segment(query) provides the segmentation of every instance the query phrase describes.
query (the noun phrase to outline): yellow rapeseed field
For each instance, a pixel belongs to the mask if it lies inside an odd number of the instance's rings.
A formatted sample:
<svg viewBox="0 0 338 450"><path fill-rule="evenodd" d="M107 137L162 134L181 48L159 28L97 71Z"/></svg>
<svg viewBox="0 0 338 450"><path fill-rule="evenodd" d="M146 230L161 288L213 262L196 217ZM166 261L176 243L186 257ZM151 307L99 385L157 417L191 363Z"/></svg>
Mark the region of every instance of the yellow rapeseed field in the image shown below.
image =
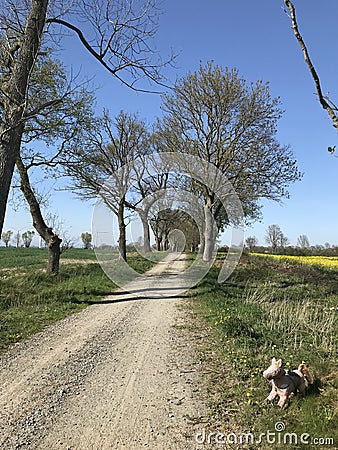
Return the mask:
<svg viewBox="0 0 338 450"><path fill-rule="evenodd" d="M298 256L280 255L270 254L254 253L250 253L255 256L274 258L274 259L283 260L293 261L298 263L310 265L318 265L323 266L327 268L334 269L338 269L338 257L316 256Z"/></svg>

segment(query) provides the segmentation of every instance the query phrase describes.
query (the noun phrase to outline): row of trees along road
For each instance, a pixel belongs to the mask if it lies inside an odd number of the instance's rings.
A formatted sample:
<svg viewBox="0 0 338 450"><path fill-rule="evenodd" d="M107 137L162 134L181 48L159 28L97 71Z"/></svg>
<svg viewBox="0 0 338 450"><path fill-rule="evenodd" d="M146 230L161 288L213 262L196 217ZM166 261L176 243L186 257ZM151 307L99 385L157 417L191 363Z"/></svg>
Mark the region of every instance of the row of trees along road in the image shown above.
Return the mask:
<svg viewBox="0 0 338 450"><path fill-rule="evenodd" d="M276 124L281 115L279 99L271 98L268 85L260 81L248 85L235 69L224 69L209 63L178 81L170 94L163 95L163 115L151 129L136 116L121 112L113 121L106 112L100 123L86 139L87 149L76 148L70 155L66 171L74 179L70 189L80 191L83 198L93 198L100 194L105 204L117 215L120 231L119 244L121 257L126 258L125 220L126 210L139 211L144 229L145 251L150 250L149 235L149 218L159 247L159 237L154 225L164 233L163 217L167 235L170 231L170 222L173 229L182 221L173 220L176 211L164 206L161 214L154 218L149 217L153 205L160 200L161 189L180 186L194 192L202 202L204 211L202 245L204 260L209 261L212 255L214 238L213 227L208 225L215 220L219 229L227 225L228 219L226 211L214 193L206 186L186 176L173 175L169 172L152 175L142 161L157 151L194 155L216 166L232 183L242 203L247 220L257 219L260 210L259 199L266 198L277 201L288 195L287 186L301 178L291 151L276 140ZM102 188L109 178L109 188ZM127 185L133 186L129 193Z"/></svg>
<svg viewBox="0 0 338 450"><path fill-rule="evenodd" d="M73 188L82 190L90 198L97 190L97 184L125 164L151 154L154 150L194 155L216 166L233 184L242 202L247 219L255 219L259 214L259 198L267 198L278 201L287 194L287 185L301 179L290 149L276 141L276 124L281 115L278 99L271 98L268 85L261 82L247 84L235 69L224 69L209 63L178 81L170 93L163 96L163 115L150 132L143 121L122 112L114 121L107 112L100 119L94 118L92 105L95 97L78 80L68 76L66 68L54 57L53 50L58 39L63 39L62 29L72 32L77 36L85 48L104 68L132 89L137 78L142 76L158 83L162 82L160 68L172 58L163 63L151 49L149 40L156 32L156 0L138 3L128 0L117 2L102 0L88 3L80 0L69 5L61 1L35 0L31 2L5 0L1 2L0 25L0 104L1 112L0 135L0 233L2 229L8 196L15 163L20 177L20 187L29 205L35 228L45 241L49 250L48 271L54 274L58 272L61 239L45 221L36 188L30 181L29 172L35 168L54 169L61 164L66 174L78 176L83 172L82 158L85 154L87 165L94 156L96 167L91 178L87 175L81 178L81 185L74 184ZM103 198L118 217L120 229L120 253L125 259L125 223L126 211L134 210L140 214L144 229L145 247L149 241L149 211L158 199L154 193L148 203L149 193L170 186L174 179L167 172L156 178L146 173L148 168L141 166L135 171L139 176L133 183L133 193L126 193L120 185L117 197ZM214 231L211 224L215 219L219 228L226 226L228 220L226 212L210 190L199 182L191 182L189 187L203 202L204 213L203 248L205 261L210 259L213 246ZM33 150L37 141L47 144L44 151ZM102 166L108 161L109 171ZM81 28L86 23L85 32Z"/></svg>

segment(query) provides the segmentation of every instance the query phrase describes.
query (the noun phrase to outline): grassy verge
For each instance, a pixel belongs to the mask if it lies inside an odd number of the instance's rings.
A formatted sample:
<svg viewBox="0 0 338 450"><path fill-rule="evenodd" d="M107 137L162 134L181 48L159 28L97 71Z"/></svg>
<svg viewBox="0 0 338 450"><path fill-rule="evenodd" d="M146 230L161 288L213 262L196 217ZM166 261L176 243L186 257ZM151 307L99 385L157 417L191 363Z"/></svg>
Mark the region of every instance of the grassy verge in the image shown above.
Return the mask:
<svg viewBox="0 0 338 450"><path fill-rule="evenodd" d="M269 442L264 437L261 443L250 443L239 448L263 449L268 448L298 449L307 448L338 448L338 403L337 399L338 377L337 337L338 272L317 267L306 266L285 261L277 261L256 257L244 257L231 278L221 286L217 282L218 268L211 270L206 278L192 291L194 312L202 319L201 327L207 321L212 341L201 351L202 370L208 374L211 417L214 429L209 431L245 433L251 431L257 440L260 433L275 432L275 424L282 421L285 426L285 433L297 433L299 444L283 444L284 434L280 433L281 444ZM306 398L294 397L286 409L281 410L273 404L266 404L264 400L270 391L270 386L262 376L262 371L269 366L272 356L282 358L286 367L295 368L304 360L315 377L315 382L309 389ZM309 442L315 438L333 438L335 443L321 446L301 443L300 438L303 433L310 434Z"/></svg>
<svg viewBox="0 0 338 450"><path fill-rule="evenodd" d="M48 276L45 271L48 252L44 249L0 248L0 352L5 350L9 345L43 329L47 325L52 323L72 313L77 312L106 295L110 294L116 287L112 281L108 279L96 261L94 252L90 250L76 249L69 250L63 254L61 260L60 273L54 277ZM127 262L141 274L150 268L154 263L134 254Z"/></svg>

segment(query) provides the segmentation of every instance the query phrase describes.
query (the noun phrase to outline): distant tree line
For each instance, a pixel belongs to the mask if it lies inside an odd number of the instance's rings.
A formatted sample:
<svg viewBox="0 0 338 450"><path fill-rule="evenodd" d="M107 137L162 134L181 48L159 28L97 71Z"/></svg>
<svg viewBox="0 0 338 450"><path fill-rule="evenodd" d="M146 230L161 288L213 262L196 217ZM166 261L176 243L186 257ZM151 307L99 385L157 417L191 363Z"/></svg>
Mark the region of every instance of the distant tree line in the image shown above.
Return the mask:
<svg viewBox="0 0 338 450"><path fill-rule="evenodd" d="M35 232L32 230L28 230L20 234L19 230L16 234L14 238L16 248L17 247L23 246L28 249L31 245ZM12 239L13 234L14 234L12 230L7 230L9 231L4 231L1 235L1 239L5 244L6 247L9 247ZM22 240L22 245L21 243Z"/></svg>
<svg viewBox="0 0 338 450"><path fill-rule="evenodd" d="M332 245L327 242L323 245L318 244L316 245L310 245L310 241L306 234L301 234L298 236L296 245L290 245L289 240L282 231L279 225L273 224L267 227L265 234L265 238L266 246L258 244L258 239L254 236L248 236L245 241L245 250L250 252L279 254L299 256L309 256L313 255L324 256L338 256L338 245Z"/></svg>
<svg viewBox="0 0 338 450"><path fill-rule="evenodd" d="M275 254L287 255L294 256L338 256L338 245L323 244L316 244L309 247L305 249L300 247L296 245L289 245L283 248L278 249L278 250ZM261 245L257 245L250 251L260 253L271 253L271 247ZM249 251L249 247L245 246L245 250ZM222 250L226 250L225 248Z"/></svg>

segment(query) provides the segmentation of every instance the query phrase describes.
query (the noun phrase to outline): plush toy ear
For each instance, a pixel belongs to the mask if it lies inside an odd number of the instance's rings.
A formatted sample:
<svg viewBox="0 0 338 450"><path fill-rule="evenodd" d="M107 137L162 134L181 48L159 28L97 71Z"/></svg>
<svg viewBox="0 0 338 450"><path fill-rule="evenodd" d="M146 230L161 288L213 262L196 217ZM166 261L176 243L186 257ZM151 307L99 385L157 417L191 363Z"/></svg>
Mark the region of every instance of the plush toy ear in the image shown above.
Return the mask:
<svg viewBox="0 0 338 450"><path fill-rule="evenodd" d="M282 361L283 360L279 359L276 364L277 364L278 367L281 367L282 365Z"/></svg>
<svg viewBox="0 0 338 450"><path fill-rule="evenodd" d="M272 360L272 364L276 364L277 362L275 357L273 357Z"/></svg>

